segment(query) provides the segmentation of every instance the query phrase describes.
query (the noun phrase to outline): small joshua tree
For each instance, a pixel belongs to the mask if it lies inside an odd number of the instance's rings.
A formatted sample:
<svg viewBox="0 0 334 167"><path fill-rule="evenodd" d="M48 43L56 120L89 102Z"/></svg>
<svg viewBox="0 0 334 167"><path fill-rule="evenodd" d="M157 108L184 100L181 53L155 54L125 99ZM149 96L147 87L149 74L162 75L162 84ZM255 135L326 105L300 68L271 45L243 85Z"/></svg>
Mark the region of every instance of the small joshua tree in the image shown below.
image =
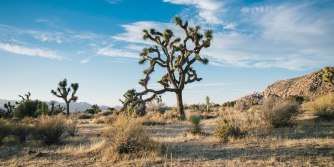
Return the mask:
<svg viewBox="0 0 334 167"><path fill-rule="evenodd" d="M182 42L180 37L175 37L173 32L169 29L165 29L165 32L160 32L154 29L147 30L143 30L143 39L152 41L156 46L144 48L140 56L142 57L138 64L142 64L147 61L150 61L150 66L143 71L145 77L139 81L139 84L146 89L142 92L136 93L135 97L125 102L121 110L125 109L127 105L131 103L135 105L141 103L143 107L145 103L152 100L158 95L167 92L174 92L176 95L177 103L177 107L180 114L180 119L185 119L185 116L183 104L182 93L185 85L197 81L199 81L203 78L198 78L196 71L191 66L197 61L198 61L204 64L208 64L208 59L201 56L200 54L201 48L209 48L212 38L212 30L205 30L204 35L200 33L200 26L188 27L188 22L183 22L178 16L173 17L175 22L185 33L185 37ZM163 86L160 90L148 89L148 82L153 71L156 66L159 66L166 69L166 72L158 82ZM147 95L149 93L154 94L145 99L141 99L143 95ZM193 47L192 49L188 49L187 47ZM156 53L155 57L151 56ZM189 45L191 41L192 45Z"/></svg>
<svg viewBox="0 0 334 167"><path fill-rule="evenodd" d="M27 93L29 94L25 94L26 98L25 98L21 95L18 96L22 98L21 102L16 102L16 104L20 104L26 101L29 101L30 96L31 96L30 92Z"/></svg>
<svg viewBox="0 0 334 167"><path fill-rule="evenodd" d="M206 96L206 109L208 113L209 111L210 104L210 100L209 96Z"/></svg>
<svg viewBox="0 0 334 167"><path fill-rule="evenodd" d="M134 111L137 115L145 115L146 105L145 103L138 103L138 100L136 96L137 92L136 93L136 89L131 89L127 91L123 96L125 99L124 101L120 99L119 100L124 106L121 110L123 111L125 108L126 106L127 110L127 114L131 116ZM137 101L135 102L134 102L136 99ZM127 105L124 105L125 104Z"/></svg>
<svg viewBox="0 0 334 167"><path fill-rule="evenodd" d="M48 103L51 105L50 111L50 115L54 115L55 113L54 114L56 101L53 100Z"/></svg>
<svg viewBox="0 0 334 167"><path fill-rule="evenodd" d="M52 90L51 91L52 94L60 98L64 99L64 100L66 104L66 115L69 116L69 106L70 102L77 102L75 101L79 98L76 96L75 95L79 87L79 84L77 83L72 83L71 86L73 90L72 94L70 99L68 99L67 95L71 92L71 88L70 87L66 88L67 84L67 80L65 78L62 82L61 80L58 85L59 85L57 89L58 93L56 91Z"/></svg>
<svg viewBox="0 0 334 167"><path fill-rule="evenodd" d="M7 103L6 104L5 102L4 107L7 111L4 115L3 117L6 118L10 118L14 115L13 114L15 107L15 105L11 105L11 103L9 102Z"/></svg>
<svg viewBox="0 0 334 167"><path fill-rule="evenodd" d="M99 106L96 104L92 105L91 107L94 111L95 114L98 114L99 112Z"/></svg>
<svg viewBox="0 0 334 167"><path fill-rule="evenodd" d="M320 73L322 77L323 82L328 82L334 86L334 80L333 82L334 78L334 67L331 68L331 67L326 66L325 68L320 71Z"/></svg>

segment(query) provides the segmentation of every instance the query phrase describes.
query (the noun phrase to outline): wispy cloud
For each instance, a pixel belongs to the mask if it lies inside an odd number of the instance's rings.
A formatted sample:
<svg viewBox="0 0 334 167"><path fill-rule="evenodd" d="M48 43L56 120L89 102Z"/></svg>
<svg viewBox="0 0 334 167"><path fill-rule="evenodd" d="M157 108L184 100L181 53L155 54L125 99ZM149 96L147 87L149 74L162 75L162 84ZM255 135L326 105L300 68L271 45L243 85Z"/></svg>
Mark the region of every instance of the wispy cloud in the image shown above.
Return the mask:
<svg viewBox="0 0 334 167"><path fill-rule="evenodd" d="M116 4L122 2L122 0L105 0L109 3L112 4Z"/></svg>
<svg viewBox="0 0 334 167"><path fill-rule="evenodd" d="M25 55L30 56L36 56L53 59L63 59L62 57L58 55L55 51L48 50L48 49L32 47L31 48L29 47L15 45L4 43L0 43L0 49L5 51L17 54Z"/></svg>
<svg viewBox="0 0 334 167"><path fill-rule="evenodd" d="M99 48L96 53L98 54L96 55L108 56L113 57L117 57L134 58L139 58L139 54L136 52L132 52L128 50L118 49L114 48L113 45L111 45L101 48Z"/></svg>
<svg viewBox="0 0 334 167"><path fill-rule="evenodd" d="M83 59L85 60L81 60L80 63L81 64L85 64L89 62L91 60L89 59Z"/></svg>

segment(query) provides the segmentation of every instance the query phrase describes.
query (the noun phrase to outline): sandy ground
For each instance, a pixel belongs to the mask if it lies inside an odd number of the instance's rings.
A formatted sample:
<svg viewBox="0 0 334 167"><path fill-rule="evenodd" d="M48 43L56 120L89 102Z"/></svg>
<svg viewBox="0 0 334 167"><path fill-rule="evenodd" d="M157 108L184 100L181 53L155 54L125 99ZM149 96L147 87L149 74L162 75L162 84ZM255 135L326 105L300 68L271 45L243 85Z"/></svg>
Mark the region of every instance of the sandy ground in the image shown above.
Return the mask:
<svg viewBox="0 0 334 167"><path fill-rule="evenodd" d="M188 133L190 125L188 122L178 122L164 125L146 126L147 130L153 139L167 145L168 151L156 159L151 161L141 160L129 162L122 162L114 164L109 164L102 161L103 147L106 143L101 136L101 132L106 126L102 124L96 124L92 122L88 124L79 124L79 130L77 136L64 139L60 144L49 146L42 146L40 142L30 141L26 143L20 144L16 141L7 138L4 144L0 146L0 166L88 166L334 166L334 122L319 124L308 126L291 127L274 129L270 135L258 136L250 136L240 140L230 141L227 143L220 143L211 135L215 127L214 121L203 121L203 135L194 136Z"/></svg>

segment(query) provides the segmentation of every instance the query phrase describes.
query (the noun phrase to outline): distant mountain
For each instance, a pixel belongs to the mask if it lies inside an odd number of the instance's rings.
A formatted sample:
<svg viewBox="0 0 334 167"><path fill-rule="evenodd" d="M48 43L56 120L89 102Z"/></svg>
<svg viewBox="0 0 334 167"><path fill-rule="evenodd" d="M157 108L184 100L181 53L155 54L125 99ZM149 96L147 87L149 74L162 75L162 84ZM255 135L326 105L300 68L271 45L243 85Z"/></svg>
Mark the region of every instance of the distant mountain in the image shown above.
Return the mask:
<svg viewBox="0 0 334 167"><path fill-rule="evenodd" d="M86 109L90 109L92 105L86 102L71 102L70 105L70 112L81 111L85 111ZM3 108L4 104L8 102L9 101L12 103L10 104L15 104L17 106L15 103L17 100L12 100L0 99L0 107ZM109 107L108 106L102 105L103 106L99 106L100 110L105 110ZM56 102L56 105L60 104L61 106L65 106L67 105L63 102ZM114 108L118 107L120 106L116 106ZM48 102L47 102L48 104L50 103Z"/></svg>

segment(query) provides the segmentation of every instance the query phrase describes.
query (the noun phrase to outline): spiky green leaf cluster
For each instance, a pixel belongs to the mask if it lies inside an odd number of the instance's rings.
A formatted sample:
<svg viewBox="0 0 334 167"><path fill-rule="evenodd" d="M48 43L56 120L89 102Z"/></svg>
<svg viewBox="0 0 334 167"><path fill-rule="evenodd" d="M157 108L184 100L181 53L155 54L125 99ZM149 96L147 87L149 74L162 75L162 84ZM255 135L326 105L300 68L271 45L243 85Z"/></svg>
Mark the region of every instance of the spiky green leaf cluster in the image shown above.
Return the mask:
<svg viewBox="0 0 334 167"><path fill-rule="evenodd" d="M332 68L327 66L323 69L322 69L320 73L321 73L323 82L329 82L333 84L333 81L332 81L334 78L334 68Z"/></svg>
<svg viewBox="0 0 334 167"><path fill-rule="evenodd" d="M207 63L208 65L209 61L207 58L203 58L198 54L196 54L195 57L196 60L206 65Z"/></svg>
<svg viewBox="0 0 334 167"><path fill-rule="evenodd" d="M182 26L182 19L179 17L178 16L174 16L174 21L177 25Z"/></svg>
<svg viewBox="0 0 334 167"><path fill-rule="evenodd" d="M157 82L163 86L164 88L168 88L169 86L169 85L168 81L169 83L168 79L168 75L167 74L163 76L162 76L161 80L157 81Z"/></svg>

